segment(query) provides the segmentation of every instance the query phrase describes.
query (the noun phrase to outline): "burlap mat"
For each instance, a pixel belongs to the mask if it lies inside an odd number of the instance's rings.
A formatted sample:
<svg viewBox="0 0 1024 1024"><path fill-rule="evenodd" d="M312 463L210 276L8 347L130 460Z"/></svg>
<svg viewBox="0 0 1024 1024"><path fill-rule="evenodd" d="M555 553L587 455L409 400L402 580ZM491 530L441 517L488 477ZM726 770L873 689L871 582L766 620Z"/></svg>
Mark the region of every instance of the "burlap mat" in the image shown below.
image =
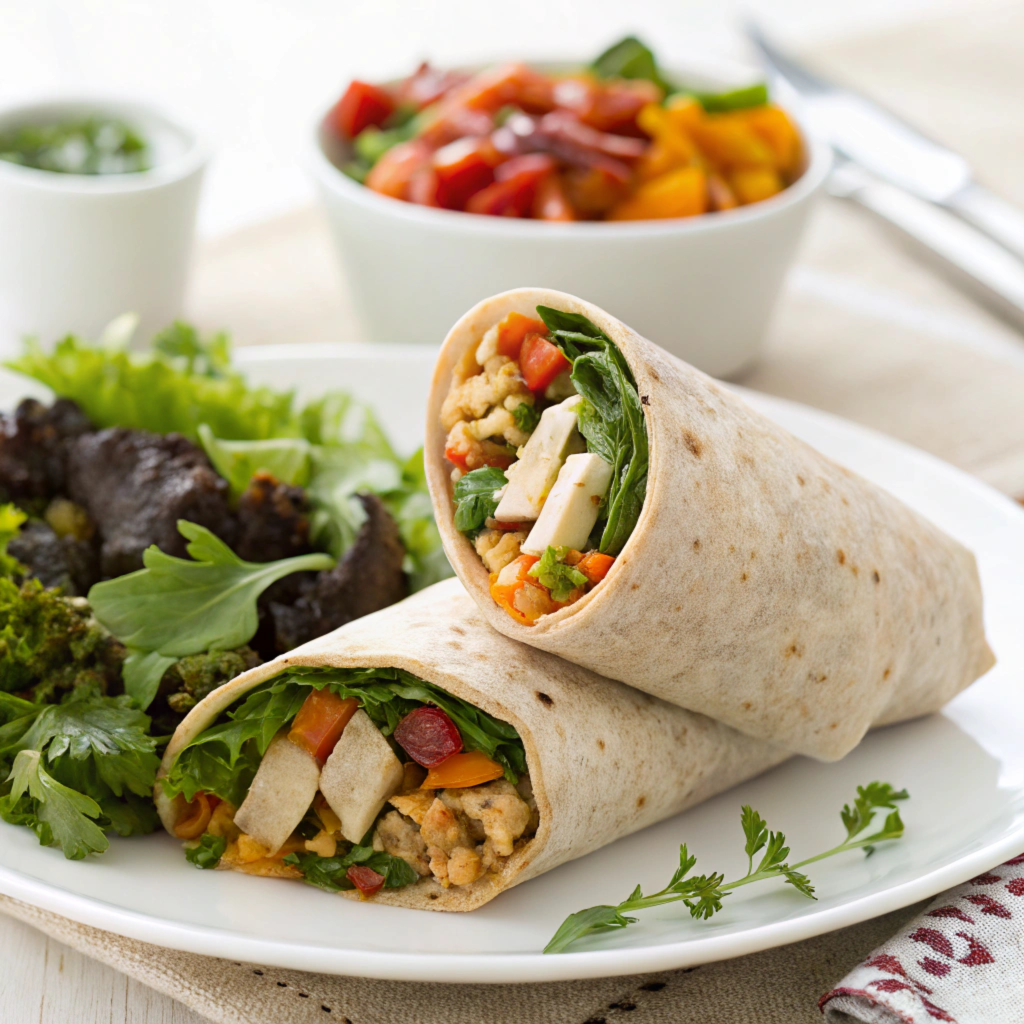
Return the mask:
<svg viewBox="0 0 1024 1024"><path fill-rule="evenodd" d="M740 382L848 417L929 450L1014 496L1024 497L1024 348L1018 335L986 315L897 248L856 212L830 202L814 225L771 329L764 360ZM817 999L867 953L918 911L915 906L815 940L689 971L571 983L491 987L409 984L304 974L173 952L89 928L0 896L1 910L183 1002L214 1021L247 1024L339 1020L354 1024L460 1024L485 1020L497 1024L597 1024L610 1021L733 1024L798 1024L818 1020ZM868 83L889 105L930 126L933 134L966 152L1001 193L1024 205L1024 179L1019 175L1024 147L1024 65L1018 51L1024 32L1024 5L977 5L968 12L920 22L878 37L821 48L813 55L852 83ZM230 327L238 344L359 340L323 225L314 211L302 211L207 244L201 256L192 299L192 317L208 328Z"/></svg>

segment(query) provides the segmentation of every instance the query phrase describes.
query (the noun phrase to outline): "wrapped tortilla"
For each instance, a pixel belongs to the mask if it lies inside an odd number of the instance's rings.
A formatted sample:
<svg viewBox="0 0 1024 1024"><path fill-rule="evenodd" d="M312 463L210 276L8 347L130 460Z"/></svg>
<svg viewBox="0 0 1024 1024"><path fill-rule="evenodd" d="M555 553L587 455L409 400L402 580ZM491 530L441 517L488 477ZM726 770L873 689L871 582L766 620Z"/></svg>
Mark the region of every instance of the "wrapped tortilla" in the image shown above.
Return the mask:
<svg viewBox="0 0 1024 1024"><path fill-rule="evenodd" d="M813 450L705 375L645 339L602 310L573 296L541 289L517 289L480 302L453 327L440 352L429 398L425 454L427 475L446 554L488 621L505 635L792 750L824 760L838 760L855 746L869 728L935 711L995 663L983 631L981 586L973 554L887 493ZM589 519L581 515L588 499L601 507ZM621 456L621 444L633 444L633 462ZM594 573L580 555L600 557ZM530 335L526 317L548 337ZM573 411L583 436L571 433ZM592 473L617 460L611 473ZM592 395L581 404L574 390Z"/></svg>
<svg viewBox="0 0 1024 1024"><path fill-rule="evenodd" d="M203 749L198 739L233 721L223 713L289 673L306 672L300 679L322 678L316 672L397 671L435 688L437 705L425 714L438 718L439 707L449 710L463 731L464 751L441 762L418 788L399 785L378 814L372 842L376 857L405 856L417 870L406 884L381 888L370 898L389 904L430 910L471 911L510 887L679 812L786 759L787 752L500 635L488 625L457 580L445 581L385 610L363 618L229 682L201 701L176 730L163 758L159 779L175 779L189 750ZM202 795L170 796L159 780L154 795L165 828L202 845L214 831L230 838L219 865L263 875L316 879L331 869L331 856L309 863L310 849L331 855L322 833L305 840L296 832L275 851L282 817L267 807L274 787L259 782L264 762L234 815L235 827L215 828L225 802L192 827ZM526 755L511 784L506 776L477 786L431 791L421 788L456 757L474 756L466 727L454 704L459 700L498 723ZM349 752L368 738L353 727L362 719L351 717L321 771L321 793L312 798L314 813L328 794L334 807L337 786L350 797L355 787L341 776L356 769L373 788L387 778L386 763L377 771ZM285 725L267 747L262 759L287 768L286 783L276 787L281 802L305 811L317 782L309 782L310 760L292 741ZM417 860L415 837L429 834L423 804L434 814L453 810L452 835L468 826L471 849L449 845L444 855ZM251 842L236 835L246 807L245 822L265 843L264 857L238 856ZM384 743L407 760L398 741L409 743L401 723ZM489 861L477 878L464 873L475 852ZM335 835L334 861L354 848ZM380 706L370 703L360 709L381 718ZM335 759L342 761L328 785L328 770ZM400 683L387 684L408 695L416 690ZM364 862L386 874L385 863L371 859ZM529 807L529 821L524 827L519 803ZM342 881L343 895L358 896L358 891ZM448 870L448 878L438 877L433 860ZM385 753L374 747L371 760Z"/></svg>

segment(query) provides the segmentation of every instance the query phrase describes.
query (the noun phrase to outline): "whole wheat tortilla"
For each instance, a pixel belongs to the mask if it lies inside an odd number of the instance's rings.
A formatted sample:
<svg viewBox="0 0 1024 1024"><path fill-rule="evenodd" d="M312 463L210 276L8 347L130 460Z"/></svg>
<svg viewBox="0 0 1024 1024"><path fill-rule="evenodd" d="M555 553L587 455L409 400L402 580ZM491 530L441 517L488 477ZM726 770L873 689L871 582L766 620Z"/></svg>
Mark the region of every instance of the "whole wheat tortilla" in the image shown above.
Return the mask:
<svg viewBox="0 0 1024 1024"><path fill-rule="evenodd" d="M453 327L440 351L428 403L425 457L428 481L446 554L491 625L507 635L756 736L823 760L837 760L854 747L870 727L934 712L995 663L984 636L980 582L972 553L881 489L831 461L750 407L712 379L648 341L596 306L573 296L544 289L517 289L480 302ZM646 500L637 526L606 579L582 599L528 627L517 623L490 599L488 573L468 540L454 527L451 478L440 415L456 367L487 330L513 310L533 317L538 304L585 315L615 342L635 375L647 424L651 455Z"/></svg>
<svg viewBox="0 0 1024 1024"><path fill-rule="evenodd" d="M458 911L474 910L508 888L681 811L786 759L788 754L777 747L745 737L727 727L509 639L491 629L457 580L447 580L387 609L355 621L288 654L245 673L211 693L192 710L176 730L164 755L154 795L164 827L172 832L183 803L168 799L159 783L182 748L252 687L294 666L400 668L441 687L515 727L523 740L540 818L537 835L517 848L498 874L489 873L471 885L445 888L432 878L376 895L374 901L419 909Z"/></svg>

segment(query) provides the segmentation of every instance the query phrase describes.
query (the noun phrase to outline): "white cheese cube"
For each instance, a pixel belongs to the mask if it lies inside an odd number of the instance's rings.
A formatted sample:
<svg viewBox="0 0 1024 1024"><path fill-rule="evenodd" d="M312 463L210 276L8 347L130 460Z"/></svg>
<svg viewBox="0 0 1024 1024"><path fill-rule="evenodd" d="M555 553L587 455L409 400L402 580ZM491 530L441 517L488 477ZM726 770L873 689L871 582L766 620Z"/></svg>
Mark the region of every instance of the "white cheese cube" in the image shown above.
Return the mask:
<svg viewBox="0 0 1024 1024"><path fill-rule="evenodd" d="M567 455L585 450L585 444L577 428L576 405L580 400L578 395L545 410L537 426L507 474L508 484L494 515L495 519L507 522L533 521L537 519Z"/></svg>
<svg viewBox="0 0 1024 1024"><path fill-rule="evenodd" d="M324 766L320 778L320 789L331 808L340 819L342 836L349 841L357 844L369 829L386 802L400 787L403 781L403 768L387 741L366 713L361 709L356 711Z"/></svg>
<svg viewBox="0 0 1024 1024"><path fill-rule="evenodd" d="M583 551L597 520L601 501L608 492L613 468L595 453L569 455L565 462L537 520L521 549L524 553L541 556L548 546L571 548Z"/></svg>
<svg viewBox="0 0 1024 1024"><path fill-rule="evenodd" d="M273 738L265 753L246 797L235 816L235 825L266 848L270 854L276 853L290 836L306 814L316 794L320 779L320 768L314 756L288 739L286 726Z"/></svg>

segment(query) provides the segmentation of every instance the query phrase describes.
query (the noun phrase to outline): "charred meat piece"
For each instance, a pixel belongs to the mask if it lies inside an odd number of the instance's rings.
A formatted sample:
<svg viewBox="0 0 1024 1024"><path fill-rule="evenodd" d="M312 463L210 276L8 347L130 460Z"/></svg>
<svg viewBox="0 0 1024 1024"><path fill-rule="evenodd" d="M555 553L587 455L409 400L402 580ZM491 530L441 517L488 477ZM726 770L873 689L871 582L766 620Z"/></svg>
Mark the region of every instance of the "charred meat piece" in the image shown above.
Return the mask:
<svg viewBox="0 0 1024 1024"><path fill-rule="evenodd" d="M377 496L366 494L358 496L368 516L353 545L334 569L306 577L302 595L291 605L271 602L269 609L274 628L275 650L284 652L331 631L352 620L389 606L405 597L408 589L402 567L405 554L396 523Z"/></svg>
<svg viewBox="0 0 1024 1024"><path fill-rule="evenodd" d="M92 540L76 538L73 534L58 535L46 521L32 520L23 526L19 533L8 544L8 553L29 570L29 575L39 579L45 588L61 587L63 593L70 596L85 596L92 585L100 580L98 549Z"/></svg>
<svg viewBox="0 0 1024 1024"><path fill-rule="evenodd" d="M97 525L100 538L101 571L104 577L115 577L142 568L142 552L153 543L166 553L184 558L186 544L175 523L181 518L206 527L232 547L237 536L237 523L227 501L228 484L214 471L202 450L179 434L158 435L142 431L113 428L76 438L69 446L67 481L70 497L85 508Z"/></svg>
<svg viewBox="0 0 1024 1024"><path fill-rule="evenodd" d="M281 484L271 474L260 472L253 476L238 505L238 541L235 550L240 558L254 562L271 562L306 553L312 550L309 541L309 505L303 488Z"/></svg>
<svg viewBox="0 0 1024 1024"><path fill-rule="evenodd" d="M76 403L62 398L49 407L34 399L24 399L12 415L0 415L0 501L14 500L21 502L44 501L63 491L65 486L67 440L91 432L94 428Z"/></svg>

